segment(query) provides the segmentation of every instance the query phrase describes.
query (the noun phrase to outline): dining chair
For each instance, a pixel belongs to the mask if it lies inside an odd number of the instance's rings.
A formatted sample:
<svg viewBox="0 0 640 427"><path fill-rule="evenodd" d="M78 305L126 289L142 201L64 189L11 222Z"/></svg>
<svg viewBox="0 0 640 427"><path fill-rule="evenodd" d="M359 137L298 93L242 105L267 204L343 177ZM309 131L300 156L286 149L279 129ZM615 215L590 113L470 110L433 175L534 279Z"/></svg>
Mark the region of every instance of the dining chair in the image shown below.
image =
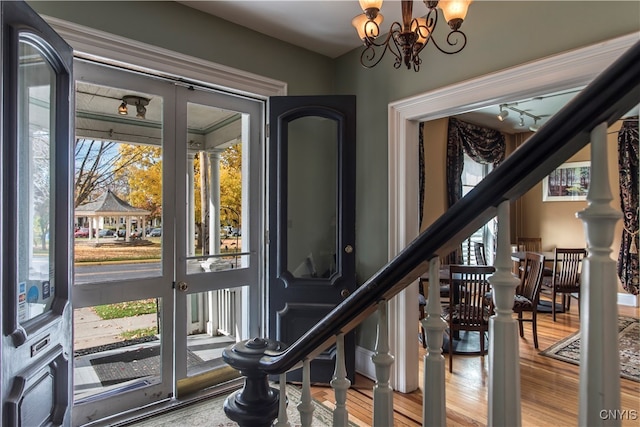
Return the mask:
<svg viewBox="0 0 640 427"><path fill-rule="evenodd" d="M545 256L541 254L533 252L527 252L525 255L524 265L521 271L521 278L520 283L516 289L514 300L513 310L517 315L520 337L524 337L523 322L531 322L534 342L534 347L538 349L537 324L537 311L543 274ZM531 313L528 319L522 315L527 312Z"/></svg>
<svg viewBox="0 0 640 427"><path fill-rule="evenodd" d="M582 248L556 248L554 252L554 261L553 270L551 278L551 290L552 300L551 304L553 321L556 322L556 296L561 294L562 300L561 306L564 312L569 310L570 306L570 302L572 294L578 294L578 305L580 300L580 267L582 260L586 255L586 249Z"/></svg>
<svg viewBox="0 0 640 427"><path fill-rule="evenodd" d="M474 252L476 265L487 265L486 255L485 251L485 247L484 243L476 242L474 242Z"/></svg>
<svg viewBox="0 0 640 427"><path fill-rule="evenodd" d="M490 285L487 279L489 275L494 273L495 269L491 266L463 265L449 265L451 296L448 307L444 309L443 317L447 321L449 342L448 350L449 356L449 371L453 372L452 364L453 356L453 340L459 331L478 331L480 342L480 355L484 357L485 335L488 331L489 311L485 296L490 290Z"/></svg>

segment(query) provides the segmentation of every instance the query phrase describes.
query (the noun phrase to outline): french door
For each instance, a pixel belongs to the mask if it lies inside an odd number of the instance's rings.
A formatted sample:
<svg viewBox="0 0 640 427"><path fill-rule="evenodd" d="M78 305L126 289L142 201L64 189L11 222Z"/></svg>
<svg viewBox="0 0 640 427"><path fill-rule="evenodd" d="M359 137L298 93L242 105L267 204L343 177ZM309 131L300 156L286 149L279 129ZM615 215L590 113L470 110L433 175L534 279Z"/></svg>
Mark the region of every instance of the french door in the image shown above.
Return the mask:
<svg viewBox="0 0 640 427"><path fill-rule="evenodd" d="M259 282L261 211L263 102L222 93L116 67L76 60L76 119L74 224L76 228L73 298L74 318L74 424L82 424L171 398L225 380L234 373L225 370L220 358L223 347L258 333L260 311Z"/></svg>

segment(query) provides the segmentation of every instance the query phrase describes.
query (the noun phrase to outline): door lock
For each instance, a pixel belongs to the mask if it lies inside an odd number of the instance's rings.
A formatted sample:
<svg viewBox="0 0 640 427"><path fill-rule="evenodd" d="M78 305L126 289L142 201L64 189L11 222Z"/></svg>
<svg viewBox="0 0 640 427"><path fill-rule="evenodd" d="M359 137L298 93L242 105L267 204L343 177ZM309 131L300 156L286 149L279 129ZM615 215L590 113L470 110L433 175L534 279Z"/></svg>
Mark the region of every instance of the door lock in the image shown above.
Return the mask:
<svg viewBox="0 0 640 427"><path fill-rule="evenodd" d="M182 281L181 281L177 283L177 289L182 292L186 292L188 289L188 285L186 282Z"/></svg>
<svg viewBox="0 0 640 427"><path fill-rule="evenodd" d="M348 254L352 253L353 251L353 247L351 245L347 245L344 249L344 251Z"/></svg>
<svg viewBox="0 0 640 427"><path fill-rule="evenodd" d="M349 290L345 288L341 290L341 297L344 299L346 299L350 294Z"/></svg>

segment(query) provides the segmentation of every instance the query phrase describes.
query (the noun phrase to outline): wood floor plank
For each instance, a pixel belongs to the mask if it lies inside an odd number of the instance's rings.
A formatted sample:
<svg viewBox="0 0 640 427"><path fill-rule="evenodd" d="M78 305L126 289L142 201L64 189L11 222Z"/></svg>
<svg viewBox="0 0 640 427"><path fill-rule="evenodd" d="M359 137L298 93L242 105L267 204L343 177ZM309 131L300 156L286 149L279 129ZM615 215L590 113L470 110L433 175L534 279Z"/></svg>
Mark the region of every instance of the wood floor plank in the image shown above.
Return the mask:
<svg viewBox="0 0 640 427"><path fill-rule="evenodd" d="M544 356L540 352L579 329L579 320L576 300L570 312L557 315L557 321L553 322L550 314L539 314L538 319L539 350L533 347L530 325L525 325L525 338L519 340L522 406L522 426L527 427L577 426L579 383L579 366ZM483 426L487 425L488 377L488 357L454 355L453 374L448 373L448 358L445 367L447 410L447 426ZM348 410L362 427L372 424L372 401L374 381L357 374L355 383L348 393ZM421 426L422 412L422 389L409 393L394 393L394 426ZM629 415L622 419L621 427L640 427L640 383L621 378L621 406ZM334 402L333 392L329 387L315 386L311 388L313 397L321 401ZM619 306L620 316L640 317L640 309L626 306ZM426 351L419 345L419 356L420 366L415 367L419 379L423 377L422 361Z"/></svg>

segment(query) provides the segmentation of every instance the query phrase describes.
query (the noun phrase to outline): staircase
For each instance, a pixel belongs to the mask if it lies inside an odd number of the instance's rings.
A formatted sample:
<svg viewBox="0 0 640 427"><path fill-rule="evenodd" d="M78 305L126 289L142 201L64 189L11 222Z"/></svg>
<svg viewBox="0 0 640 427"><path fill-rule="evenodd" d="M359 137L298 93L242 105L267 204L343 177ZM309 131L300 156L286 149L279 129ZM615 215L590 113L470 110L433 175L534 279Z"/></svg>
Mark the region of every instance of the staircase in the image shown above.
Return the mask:
<svg viewBox="0 0 640 427"><path fill-rule="evenodd" d="M309 386L309 362L330 345L337 343L338 355L332 385L335 391L334 426L347 425L346 390L351 386L346 374L341 344L344 335L377 310L379 320L377 346L373 360L376 370L373 425L393 426L393 393L389 382L393 357L389 352L388 337L387 302L426 272L430 273L430 295L423 324L427 336L428 350L426 359L423 410L423 425L446 425L444 369L441 344L446 326L440 317L439 284L439 256L447 254L496 214L499 223L495 274L490 278L496 313L490 320L488 425L521 426L520 380L517 325L512 316L513 297L518 280L511 275L509 227L509 205L582 148L591 142L592 176L587 208L576 214L584 223L589 256L584 260L582 283L584 293L580 329L583 340L580 368L580 398L578 425L619 425L614 421L601 419L601 410L620 410L620 387L618 358L616 288L602 286L616 281L615 263L610 255L614 224L620 219L620 213L610 205L612 198L608 177L606 140L607 128L640 101L640 42L638 42L597 78L468 194L447 211L403 250L297 341L287 348L272 339L257 338L239 343L225 350L222 357L245 377L244 387L228 397L224 405L227 416L242 426L270 426L278 418L278 425L287 425L284 413L284 394L269 386L268 376L280 375L283 388L286 371L303 367L302 402L298 405L304 425L310 425L312 407Z"/></svg>

